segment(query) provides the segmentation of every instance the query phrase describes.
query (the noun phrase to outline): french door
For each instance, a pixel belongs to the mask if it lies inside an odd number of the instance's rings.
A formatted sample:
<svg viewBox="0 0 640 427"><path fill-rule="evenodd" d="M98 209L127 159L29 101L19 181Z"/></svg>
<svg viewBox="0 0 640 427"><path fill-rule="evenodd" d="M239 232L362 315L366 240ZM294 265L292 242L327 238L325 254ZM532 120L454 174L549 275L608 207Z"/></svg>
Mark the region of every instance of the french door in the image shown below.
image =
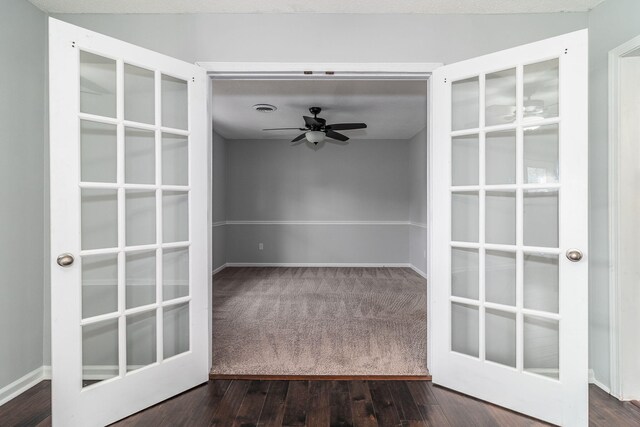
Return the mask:
<svg viewBox="0 0 640 427"><path fill-rule="evenodd" d="M432 279L433 382L553 423L570 426L586 426L588 421L588 335L587 122L587 31L584 30L442 67L433 72L433 216L432 249L434 256Z"/></svg>
<svg viewBox="0 0 640 427"><path fill-rule="evenodd" d="M59 426L101 426L115 421L208 380L207 143L206 72L195 66L50 18L50 92L52 323L53 424Z"/></svg>

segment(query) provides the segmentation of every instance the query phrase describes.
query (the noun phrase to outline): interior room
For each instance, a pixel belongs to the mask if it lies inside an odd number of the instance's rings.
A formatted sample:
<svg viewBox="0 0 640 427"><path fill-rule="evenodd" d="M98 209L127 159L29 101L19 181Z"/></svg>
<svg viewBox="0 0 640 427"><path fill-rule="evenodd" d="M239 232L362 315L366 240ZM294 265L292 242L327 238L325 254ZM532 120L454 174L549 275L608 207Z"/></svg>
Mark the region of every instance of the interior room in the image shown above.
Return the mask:
<svg viewBox="0 0 640 427"><path fill-rule="evenodd" d="M426 283L427 239L427 81L423 79L343 79L327 78L288 80L213 79L213 217L214 262L213 299L213 374L260 375L392 375L426 377L427 288ZM330 128L343 129L335 140L330 130L322 141L315 143L305 138L305 119L312 119L311 107L321 107L316 116Z"/></svg>
<svg viewBox="0 0 640 427"><path fill-rule="evenodd" d="M640 231L637 218L640 3L636 0L415 0L411 1L209 0L3 0L0 4L0 181L0 426L98 427L106 425L389 426L640 426L639 270L635 252Z"/></svg>

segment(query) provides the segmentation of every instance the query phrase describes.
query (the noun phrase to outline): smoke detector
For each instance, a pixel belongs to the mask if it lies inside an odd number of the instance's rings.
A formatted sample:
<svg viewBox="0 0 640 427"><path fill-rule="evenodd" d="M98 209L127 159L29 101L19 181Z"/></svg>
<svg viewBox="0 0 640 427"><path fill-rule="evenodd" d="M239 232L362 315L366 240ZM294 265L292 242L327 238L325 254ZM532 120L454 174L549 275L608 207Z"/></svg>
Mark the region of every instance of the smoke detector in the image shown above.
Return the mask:
<svg viewBox="0 0 640 427"><path fill-rule="evenodd" d="M277 109L278 108L273 105L269 104L256 104L251 107L255 110L262 113L270 113L276 111Z"/></svg>

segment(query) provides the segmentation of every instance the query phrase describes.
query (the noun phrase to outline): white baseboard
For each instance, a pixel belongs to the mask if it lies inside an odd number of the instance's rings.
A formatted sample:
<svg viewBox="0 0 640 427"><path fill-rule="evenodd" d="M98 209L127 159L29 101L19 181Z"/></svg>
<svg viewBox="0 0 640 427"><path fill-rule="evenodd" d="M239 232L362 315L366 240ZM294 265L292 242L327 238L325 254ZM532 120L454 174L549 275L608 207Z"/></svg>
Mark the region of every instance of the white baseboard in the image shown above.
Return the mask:
<svg viewBox="0 0 640 427"><path fill-rule="evenodd" d="M595 378L595 374L593 369L589 369L589 383L594 385L600 388L608 394L611 394L610 388L603 384Z"/></svg>
<svg viewBox="0 0 640 427"><path fill-rule="evenodd" d="M410 263L240 263L233 262L225 264L226 267L347 267L345 268L352 267L411 267Z"/></svg>
<svg viewBox="0 0 640 427"><path fill-rule="evenodd" d="M395 267L410 268L422 277L426 279L428 278L426 273L409 263L226 263L213 270L214 275L228 267L348 267Z"/></svg>
<svg viewBox="0 0 640 427"><path fill-rule="evenodd" d="M225 263L213 270L212 274L214 275L219 272L226 268L227 266L227 264Z"/></svg>
<svg viewBox="0 0 640 427"><path fill-rule="evenodd" d="M44 367L39 367L8 385L0 388L0 405L2 405L39 383L44 379Z"/></svg>
<svg viewBox="0 0 640 427"><path fill-rule="evenodd" d="M421 276L425 279L428 279L427 274L413 265L411 264L410 263L410 268L415 272Z"/></svg>

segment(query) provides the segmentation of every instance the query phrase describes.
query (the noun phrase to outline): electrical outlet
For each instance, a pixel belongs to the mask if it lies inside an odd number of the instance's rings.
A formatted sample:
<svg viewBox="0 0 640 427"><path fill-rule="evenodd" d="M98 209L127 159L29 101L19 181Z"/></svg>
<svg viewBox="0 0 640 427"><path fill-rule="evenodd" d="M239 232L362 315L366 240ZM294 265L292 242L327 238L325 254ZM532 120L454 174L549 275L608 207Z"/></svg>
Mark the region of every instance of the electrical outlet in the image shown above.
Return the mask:
<svg viewBox="0 0 640 427"><path fill-rule="evenodd" d="M261 250L263 250L263 243L259 243L258 245L258 249Z"/></svg>

